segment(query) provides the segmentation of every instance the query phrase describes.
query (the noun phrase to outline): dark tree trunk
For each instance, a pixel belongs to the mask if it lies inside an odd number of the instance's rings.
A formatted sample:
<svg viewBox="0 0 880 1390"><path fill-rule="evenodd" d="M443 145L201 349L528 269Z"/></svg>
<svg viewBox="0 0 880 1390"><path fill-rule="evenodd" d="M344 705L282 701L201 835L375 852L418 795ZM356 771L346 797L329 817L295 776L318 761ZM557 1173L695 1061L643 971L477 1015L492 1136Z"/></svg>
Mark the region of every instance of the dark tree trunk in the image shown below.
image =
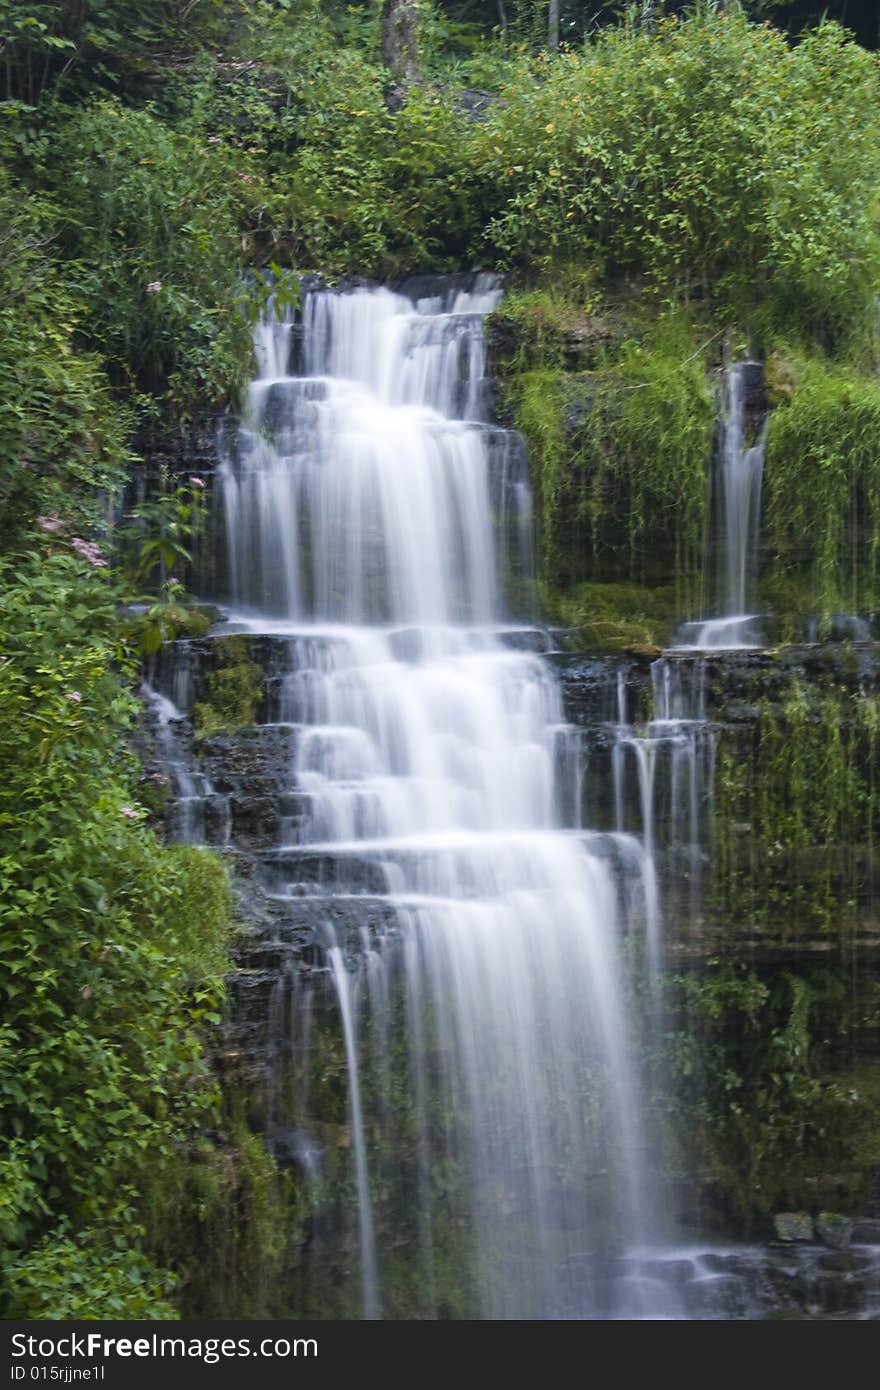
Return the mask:
<svg viewBox="0 0 880 1390"><path fill-rule="evenodd" d="M419 75L417 26L418 20L417 7L413 0L384 0L382 15L384 62L396 82L405 84L417 80Z"/></svg>
<svg viewBox="0 0 880 1390"><path fill-rule="evenodd" d="M560 0L550 0L548 11L548 46L550 50L554 50L558 49L559 43L560 21Z"/></svg>
<svg viewBox="0 0 880 1390"><path fill-rule="evenodd" d="M497 7L498 11L500 28L505 52L507 51L508 43L508 19L504 0L497 0Z"/></svg>

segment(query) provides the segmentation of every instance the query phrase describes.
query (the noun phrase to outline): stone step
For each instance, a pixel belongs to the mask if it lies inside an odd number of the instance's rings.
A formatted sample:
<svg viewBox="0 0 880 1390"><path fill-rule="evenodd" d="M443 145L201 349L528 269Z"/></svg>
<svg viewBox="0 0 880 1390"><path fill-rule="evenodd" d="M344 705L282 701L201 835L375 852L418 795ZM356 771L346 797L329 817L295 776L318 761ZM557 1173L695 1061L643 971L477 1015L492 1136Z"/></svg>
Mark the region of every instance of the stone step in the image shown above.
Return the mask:
<svg viewBox="0 0 880 1390"><path fill-rule="evenodd" d="M555 891L558 865L544 859L544 846L552 852L559 846L559 832L524 832L514 829L491 832L430 834L395 838L288 846L259 854L256 869L265 891L280 899L369 894L388 895L397 906L449 903L492 899L495 881L505 884L505 891ZM591 832L570 832L571 838L593 857L613 863L622 884L639 880L645 864L642 848L632 836Z"/></svg>

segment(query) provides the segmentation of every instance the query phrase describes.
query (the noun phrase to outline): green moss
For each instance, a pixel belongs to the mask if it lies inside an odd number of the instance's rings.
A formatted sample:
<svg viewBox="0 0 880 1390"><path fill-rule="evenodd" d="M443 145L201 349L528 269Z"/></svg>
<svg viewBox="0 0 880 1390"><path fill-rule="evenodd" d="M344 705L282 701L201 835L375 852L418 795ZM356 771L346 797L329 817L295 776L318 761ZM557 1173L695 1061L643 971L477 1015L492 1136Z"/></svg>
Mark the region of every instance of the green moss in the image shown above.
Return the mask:
<svg viewBox="0 0 880 1390"><path fill-rule="evenodd" d="M530 288L512 289L505 296L502 306L487 320L487 336L502 374L557 368L567 365L577 367L593 366L615 334L613 319L597 287L597 275L593 269L579 265L563 265L555 268L552 277Z"/></svg>
<svg viewBox="0 0 880 1390"><path fill-rule="evenodd" d="M233 1115L222 1134L211 1142L204 1140L193 1152L181 1156L176 1168L148 1194L146 1210L151 1252L157 1262L173 1271L176 1278L175 1303L179 1316L274 1317L287 1313L280 1278L285 1252L302 1236L298 1194L289 1176L279 1172L261 1137L251 1132L241 1118Z"/></svg>
<svg viewBox="0 0 880 1390"><path fill-rule="evenodd" d="M181 844L168 846L165 851L168 874L179 876L181 884L178 906L170 927L175 939L175 954L195 978L213 977L222 978L230 971L228 952L232 933L231 895L228 869L221 858L199 847Z"/></svg>
<svg viewBox="0 0 880 1390"><path fill-rule="evenodd" d="M661 647L669 641L676 619L676 596L674 586L651 588L634 584L586 582L556 592L545 585L541 593L543 609L554 619L575 632L578 645L585 650L621 651L637 647Z"/></svg>
<svg viewBox="0 0 880 1390"><path fill-rule="evenodd" d="M568 504L571 464L565 426L566 379L563 373L555 369L542 368L524 373L515 383L517 427L523 435L529 450L533 486L537 495L539 523L539 568L544 575L556 579L559 562L558 554L563 513Z"/></svg>
<svg viewBox="0 0 880 1390"><path fill-rule="evenodd" d="M748 747L732 737L721 740L716 779L714 881L717 907L736 914L740 923L771 923L780 937L809 928L844 932L853 924L861 901L866 898L878 808L877 761L880 706L877 696L816 680L808 685L795 678L780 703L761 696L755 701L759 719Z"/></svg>
<svg viewBox="0 0 880 1390"><path fill-rule="evenodd" d="M249 659L247 640L243 636L218 638L214 644L215 666L206 678L204 698L193 705L193 720L198 738L209 737L217 733L255 724L263 692L263 673L261 667Z"/></svg>
<svg viewBox="0 0 880 1390"><path fill-rule="evenodd" d="M835 1064L834 1040L853 1028L858 1016L845 968L803 967L796 971L760 970L712 961L706 970L675 977L667 982L669 1029L665 1047L666 1084L674 1088L659 1105L673 1163L680 1169L698 1172L705 1203L700 1223L735 1229L739 1234L768 1231L772 1212L788 1208L819 1211L833 1194L835 1208L857 1212L863 1203L880 1150L880 1068L861 1067L856 1074Z"/></svg>
<svg viewBox="0 0 880 1390"><path fill-rule="evenodd" d="M699 580L707 506L706 475L712 447L714 410L695 328L680 317L642 316L643 341L630 340L604 353L605 364L593 371L571 374L560 370L558 346L550 346L547 362L512 375L506 385L516 424L529 446L539 509L539 558L542 581L557 589L586 579L676 585L679 612L691 608Z"/></svg>
<svg viewBox="0 0 880 1390"><path fill-rule="evenodd" d="M770 420L767 445L765 528L775 576L793 577L810 591L814 609L826 617L836 610L856 611L875 604L879 597L878 552L880 545L880 381L821 359L776 355L772 377L776 406Z"/></svg>
<svg viewBox="0 0 880 1390"><path fill-rule="evenodd" d="M215 609L199 606L188 606L180 608L175 624L176 630L172 633L172 638L182 638L199 639L207 636L217 619L219 612Z"/></svg>

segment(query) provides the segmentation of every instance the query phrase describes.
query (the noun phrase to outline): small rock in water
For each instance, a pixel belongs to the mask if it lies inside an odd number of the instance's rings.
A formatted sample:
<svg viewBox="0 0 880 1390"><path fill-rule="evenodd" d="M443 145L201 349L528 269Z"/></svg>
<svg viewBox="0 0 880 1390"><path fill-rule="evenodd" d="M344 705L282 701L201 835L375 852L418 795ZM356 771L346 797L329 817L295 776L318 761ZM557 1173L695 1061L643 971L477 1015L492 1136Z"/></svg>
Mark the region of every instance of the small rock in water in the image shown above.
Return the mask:
<svg viewBox="0 0 880 1390"><path fill-rule="evenodd" d="M814 1237L814 1229L812 1217L808 1213L802 1212L793 1213L777 1213L774 1217L774 1227L777 1238L783 1241L791 1242L798 1241L812 1241Z"/></svg>
<svg viewBox="0 0 880 1390"><path fill-rule="evenodd" d="M821 1212L817 1217L815 1225L818 1238L823 1244L835 1250L844 1250L850 1243L853 1231L853 1224L852 1220L840 1214L828 1212Z"/></svg>

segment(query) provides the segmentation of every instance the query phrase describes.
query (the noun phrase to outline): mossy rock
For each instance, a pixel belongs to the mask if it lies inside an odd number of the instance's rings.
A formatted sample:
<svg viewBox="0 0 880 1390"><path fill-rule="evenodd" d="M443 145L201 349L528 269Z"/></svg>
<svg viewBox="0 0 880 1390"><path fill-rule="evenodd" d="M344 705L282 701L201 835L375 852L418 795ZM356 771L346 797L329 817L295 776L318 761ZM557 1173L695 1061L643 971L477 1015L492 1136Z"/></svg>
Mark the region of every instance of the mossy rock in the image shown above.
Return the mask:
<svg viewBox="0 0 880 1390"><path fill-rule="evenodd" d="M220 617L219 610L208 606L195 605L184 608L182 614L176 622L175 638L185 638L196 639L206 637Z"/></svg>
<svg viewBox="0 0 880 1390"><path fill-rule="evenodd" d="M264 689L264 675L261 667L250 659L250 650L246 636L234 635L217 639L213 645L215 666L205 679L203 699L193 705L192 715L197 738L201 740L212 736L256 723Z"/></svg>
<svg viewBox="0 0 880 1390"><path fill-rule="evenodd" d="M586 583L565 588L543 589L542 596L545 608L569 630L576 650L624 653L641 657L659 657L663 645L668 642L674 626L677 595L672 587L652 588L635 584Z"/></svg>

